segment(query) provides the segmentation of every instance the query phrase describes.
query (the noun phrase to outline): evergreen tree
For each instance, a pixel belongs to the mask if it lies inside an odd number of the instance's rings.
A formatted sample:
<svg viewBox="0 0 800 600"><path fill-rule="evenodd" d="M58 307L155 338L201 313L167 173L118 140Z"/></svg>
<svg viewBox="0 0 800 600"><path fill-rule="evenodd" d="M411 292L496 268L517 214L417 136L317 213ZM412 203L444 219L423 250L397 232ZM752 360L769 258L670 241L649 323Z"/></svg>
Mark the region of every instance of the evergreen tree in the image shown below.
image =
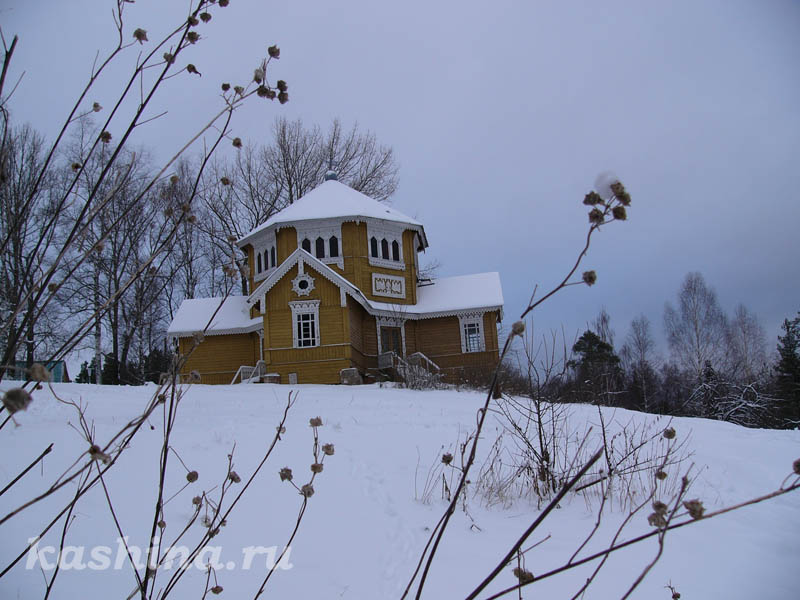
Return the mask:
<svg viewBox="0 0 800 600"><path fill-rule="evenodd" d="M591 330L587 330L578 340L571 350L578 357L569 361L568 366L574 370L576 391L580 401L600 401L610 405L610 393L618 391L622 376L622 370L620 366L620 359L616 354L612 345L602 339Z"/></svg>
<svg viewBox="0 0 800 600"><path fill-rule="evenodd" d="M778 396L787 403L786 408L787 417L795 423L800 423L800 312L794 320L785 319L782 328L786 334L778 337L777 349L779 357L775 369Z"/></svg>

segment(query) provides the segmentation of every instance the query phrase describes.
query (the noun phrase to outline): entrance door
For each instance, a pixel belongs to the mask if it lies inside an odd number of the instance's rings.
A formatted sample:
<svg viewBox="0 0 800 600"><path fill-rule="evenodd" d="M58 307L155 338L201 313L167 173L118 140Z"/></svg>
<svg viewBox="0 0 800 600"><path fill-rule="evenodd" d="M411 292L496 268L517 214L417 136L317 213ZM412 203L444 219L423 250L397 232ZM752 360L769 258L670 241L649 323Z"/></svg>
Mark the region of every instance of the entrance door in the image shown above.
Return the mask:
<svg viewBox="0 0 800 600"><path fill-rule="evenodd" d="M399 327L381 327L381 346L382 352L386 352L393 351L400 356L403 356L402 347L402 342L401 331Z"/></svg>

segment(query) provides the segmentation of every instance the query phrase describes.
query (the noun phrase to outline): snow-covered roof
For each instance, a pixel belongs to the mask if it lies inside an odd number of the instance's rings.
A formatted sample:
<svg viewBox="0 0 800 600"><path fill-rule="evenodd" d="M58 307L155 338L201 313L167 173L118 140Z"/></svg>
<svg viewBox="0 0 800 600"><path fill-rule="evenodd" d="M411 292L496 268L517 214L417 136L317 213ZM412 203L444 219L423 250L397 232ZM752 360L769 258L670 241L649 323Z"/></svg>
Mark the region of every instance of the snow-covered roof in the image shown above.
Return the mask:
<svg viewBox="0 0 800 600"><path fill-rule="evenodd" d="M299 247L266 279L252 292L247 301L251 305L257 302L300 261L311 267L352 297L374 315L392 316L401 314L408 319L422 319L491 310L500 310L502 319L503 297L499 274L492 272L436 279L429 284L417 287L417 305L378 302L369 300L365 294L344 277Z"/></svg>
<svg viewBox="0 0 800 600"><path fill-rule="evenodd" d="M402 305L370 301L371 307L376 310L393 312L421 318L466 312L473 309L502 308L504 303L500 278L497 272L482 273L435 279L431 284L419 286L417 290L417 305Z"/></svg>
<svg viewBox="0 0 800 600"><path fill-rule="evenodd" d="M421 231L424 240L424 231L421 223L385 204L377 201L362 193L336 180L331 179L326 181L290 205L271 217L238 241L240 247L245 246L254 235L275 225L308 220L328 219L332 218L358 220L365 218L377 219L407 224Z"/></svg>
<svg viewBox="0 0 800 600"><path fill-rule="evenodd" d="M264 323L261 317L251 319L249 315L250 308L247 303L247 296L230 296L224 300L220 308L221 298L187 299L183 301L175 315L167 331L168 336L177 337L187 337L204 330L210 320L211 323L205 331L205 335L216 335L242 333L259 330Z"/></svg>

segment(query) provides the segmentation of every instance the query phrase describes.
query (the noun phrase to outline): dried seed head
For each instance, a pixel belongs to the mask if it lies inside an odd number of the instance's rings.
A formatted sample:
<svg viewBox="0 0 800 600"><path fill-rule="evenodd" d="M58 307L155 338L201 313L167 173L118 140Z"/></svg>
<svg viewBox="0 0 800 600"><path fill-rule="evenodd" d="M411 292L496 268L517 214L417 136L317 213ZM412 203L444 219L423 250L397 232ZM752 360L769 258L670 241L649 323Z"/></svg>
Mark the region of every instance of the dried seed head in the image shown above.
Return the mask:
<svg viewBox="0 0 800 600"><path fill-rule="evenodd" d="M260 84L262 83L265 77L265 71L263 67L259 67L254 70L253 81Z"/></svg>
<svg viewBox="0 0 800 600"><path fill-rule="evenodd" d="M191 15L187 18L187 22L189 26L196 26L199 24L199 20L195 17Z"/></svg>
<svg viewBox="0 0 800 600"><path fill-rule="evenodd" d="M166 526L166 522L163 520L159 520L157 524L159 528L163 530Z"/></svg>
<svg viewBox="0 0 800 600"><path fill-rule="evenodd" d="M102 451L99 446L95 445L91 445L88 451L89 455L92 460L99 460L105 464L110 463L111 457L107 454Z"/></svg>
<svg viewBox="0 0 800 600"><path fill-rule="evenodd" d="M667 522L665 516L661 513L656 512L648 515L648 523L652 526L656 527L660 529L667 526Z"/></svg>
<svg viewBox="0 0 800 600"><path fill-rule="evenodd" d="M227 240L232 243L235 243L237 240L238 239L236 235L231 234L227 236Z"/></svg>
<svg viewBox="0 0 800 600"><path fill-rule="evenodd" d="M613 217L618 220L626 220L627 216L625 206L618 205L613 207L612 212Z"/></svg>
<svg viewBox="0 0 800 600"><path fill-rule="evenodd" d="M244 93L244 87L240 86L235 86L234 88L234 92L239 95L243 95Z"/></svg>
<svg viewBox="0 0 800 600"><path fill-rule="evenodd" d="M321 473L323 470L324 465L321 463L313 463L310 467L311 471L316 474Z"/></svg>
<svg viewBox="0 0 800 600"><path fill-rule="evenodd" d="M25 390L21 388L13 388L6 391L3 396L2 403L11 415L22 410L26 410L28 406L32 401L31 395Z"/></svg>
<svg viewBox="0 0 800 600"><path fill-rule="evenodd" d="M793 462L793 472L796 474L800 475L800 459L798 459Z"/></svg>
<svg viewBox="0 0 800 600"><path fill-rule="evenodd" d="M51 283L49 284L48 285L48 291L50 291L52 293L56 292L58 289L59 285L55 283Z"/></svg>
<svg viewBox="0 0 800 600"><path fill-rule="evenodd" d="M665 429L663 433L663 437L667 439L674 439L676 436L676 432L674 428L670 427L666 429Z"/></svg>
<svg viewBox="0 0 800 600"><path fill-rule="evenodd" d="M164 211L164 215L169 218L170 217L172 217L174 213L174 211L172 207L167 207Z"/></svg>
<svg viewBox="0 0 800 600"><path fill-rule="evenodd" d="M162 56L164 60L167 64L173 64L175 61L174 55L170 53L166 52L162 55Z"/></svg>
<svg viewBox="0 0 800 600"><path fill-rule="evenodd" d="M276 86L277 87L279 91L284 92L288 90L288 86L286 82L283 80L278 80Z"/></svg>
<svg viewBox="0 0 800 600"><path fill-rule="evenodd" d="M103 131L100 135L100 139L102 143L108 143L110 142L112 138L111 134L107 131Z"/></svg>
<svg viewBox="0 0 800 600"><path fill-rule="evenodd" d="M158 395L158 403L164 403L166 400L166 394L162 394L164 393ZM167 374L162 374L162 376L165 375Z"/></svg>
<svg viewBox="0 0 800 600"><path fill-rule="evenodd" d="M283 91L279 93L278 94L278 99L280 103L280 104L284 104L288 102L289 101L289 97L288 92Z"/></svg>
<svg viewBox="0 0 800 600"><path fill-rule="evenodd" d="M305 498L309 498L314 495L314 490L313 485L309 483L302 486L300 492Z"/></svg>
<svg viewBox="0 0 800 600"><path fill-rule="evenodd" d="M613 194L618 197L621 195L626 193L625 187L621 182L617 180L610 184L610 189Z"/></svg>
<svg viewBox="0 0 800 600"><path fill-rule="evenodd" d="M199 34L197 32L193 31L189 31L186 36L186 38L191 44L195 44L200 38Z"/></svg>
<svg viewBox="0 0 800 600"><path fill-rule="evenodd" d="M200 496L195 496L194 498L193 496L192 503L193 505L198 506L201 504L202 500Z"/></svg>
<svg viewBox="0 0 800 600"><path fill-rule="evenodd" d="M187 473L186 476L187 481L190 483L197 481L199 476L197 471L194 470Z"/></svg>
<svg viewBox="0 0 800 600"><path fill-rule="evenodd" d="M133 36L135 40L142 44L146 41L148 41L147 34L146 30L138 28L133 31Z"/></svg>
<svg viewBox="0 0 800 600"><path fill-rule="evenodd" d="M279 472L279 474L281 481L292 481L293 477L292 470L288 467L283 467Z"/></svg>
<svg viewBox="0 0 800 600"><path fill-rule="evenodd" d="M518 579L520 583L526 584L534 581L534 575L529 571L520 567L514 567L513 572L514 576Z"/></svg>
<svg viewBox="0 0 800 600"><path fill-rule="evenodd" d="M276 430L278 434L283 434L287 431L286 430L285 426L276 426Z"/></svg>
<svg viewBox="0 0 800 600"><path fill-rule="evenodd" d="M226 92L231 89L229 88L231 87L229 83L222 83L221 86L221 88L223 92Z"/></svg>
<svg viewBox="0 0 800 600"><path fill-rule="evenodd" d="M224 176L220 178L220 183L224 186L226 186L230 185L231 182L229 178Z"/></svg>
<svg viewBox="0 0 800 600"><path fill-rule="evenodd" d="M242 482L240 477L235 471L231 471L228 476L229 479L234 483L238 483Z"/></svg>
<svg viewBox="0 0 800 600"><path fill-rule="evenodd" d="M662 481L666 479L667 477L667 473L662 470L658 470L655 474L655 478L658 480Z"/></svg>
<svg viewBox="0 0 800 600"><path fill-rule="evenodd" d="M30 375L32 380L40 382L46 382L50 381L50 373L47 368L43 365L39 363L34 363L30 368Z"/></svg>
<svg viewBox="0 0 800 600"><path fill-rule="evenodd" d="M75 172L79 171L82 165L80 164L82 163L74 162L73 162L71 166L71 169Z"/></svg>
<svg viewBox="0 0 800 600"><path fill-rule="evenodd" d="M199 372L193 369L190 373L189 379L190 383L199 383L201 380L201 376Z"/></svg>
<svg viewBox="0 0 800 600"><path fill-rule="evenodd" d="M694 499L683 502L683 506L687 509L691 517L696 520L702 518L705 510L702 503L699 499Z"/></svg>
<svg viewBox="0 0 800 600"><path fill-rule="evenodd" d="M218 4L219 4L220 7L227 7L229 4L229 0L219 0Z"/></svg>
<svg viewBox="0 0 800 600"><path fill-rule="evenodd" d="M242 143L241 138L237 137L235 137L232 142L233 147L237 148L237 149L242 147Z"/></svg>
<svg viewBox="0 0 800 600"><path fill-rule="evenodd" d="M208 12L204 12L199 15L201 20L205 23L209 22L212 18L212 17Z"/></svg>
<svg viewBox="0 0 800 600"><path fill-rule="evenodd" d="M668 507L666 504L660 501L655 501L653 504L653 508L656 513L662 514L666 514Z"/></svg>
<svg viewBox="0 0 800 600"><path fill-rule="evenodd" d="M102 109L102 107L98 102L94 102L92 106L92 111L95 112L100 112Z"/></svg>
<svg viewBox="0 0 800 600"><path fill-rule="evenodd" d="M273 45L268 48L268 54L271 58L275 59L279 59L280 57L280 50L278 46L277 45Z"/></svg>
<svg viewBox="0 0 800 600"><path fill-rule="evenodd" d="M264 98L269 97L270 93L271 90L267 87L263 85L259 85L259 86L256 91L257 95L262 98Z"/></svg>
<svg viewBox="0 0 800 600"><path fill-rule="evenodd" d="M321 417L317 416L318 417L311 418L309 421L310 426L313 427L319 427L323 425L323 423Z"/></svg>
<svg viewBox="0 0 800 600"><path fill-rule="evenodd" d="M334 455L335 450L334 448L334 444L330 443L322 445L322 451L324 454L329 456Z"/></svg>
<svg viewBox="0 0 800 600"><path fill-rule="evenodd" d="M451 453L444 453L441 458L441 462L446 465L452 464L453 456Z"/></svg>
<svg viewBox="0 0 800 600"><path fill-rule="evenodd" d="M202 76L202 75L196 68L194 64L189 63L186 68L187 72L191 74L198 74L196 75Z"/></svg>
<svg viewBox="0 0 800 600"><path fill-rule="evenodd" d="M516 336L520 336L524 333L525 329L525 321L520 320L513 323L512 328L512 335Z"/></svg>
<svg viewBox="0 0 800 600"><path fill-rule="evenodd" d="M195 343L199 344L203 342L204 340L204 336L203 332L199 331L193 334L193 338L195 342Z"/></svg>
<svg viewBox="0 0 800 600"><path fill-rule="evenodd" d="M212 587L210 591L215 595L219 595L223 590L223 587L219 585L214 585L216 586Z"/></svg>
<svg viewBox="0 0 800 600"><path fill-rule="evenodd" d="M584 205L594 206L603 202L602 198L594 190L585 195L583 202Z"/></svg>
<svg viewBox="0 0 800 600"><path fill-rule="evenodd" d="M591 286L595 284L597 280L597 276L594 270L583 272L582 277L583 282L587 285Z"/></svg>
<svg viewBox="0 0 800 600"><path fill-rule="evenodd" d="M588 214L588 219L591 224L598 225L603 223L603 211L597 208L593 208Z"/></svg>
<svg viewBox="0 0 800 600"><path fill-rule="evenodd" d="M196 215L192 214L187 218L187 220L190 224L194 224L197 222L197 218Z"/></svg>
<svg viewBox="0 0 800 600"><path fill-rule="evenodd" d="M172 174L174 175L171 175L169 180L170 184L174 185L178 183L180 178L177 174ZM184 210L188 212L188 208ZM189 205L185 205L183 206L187 206Z"/></svg>

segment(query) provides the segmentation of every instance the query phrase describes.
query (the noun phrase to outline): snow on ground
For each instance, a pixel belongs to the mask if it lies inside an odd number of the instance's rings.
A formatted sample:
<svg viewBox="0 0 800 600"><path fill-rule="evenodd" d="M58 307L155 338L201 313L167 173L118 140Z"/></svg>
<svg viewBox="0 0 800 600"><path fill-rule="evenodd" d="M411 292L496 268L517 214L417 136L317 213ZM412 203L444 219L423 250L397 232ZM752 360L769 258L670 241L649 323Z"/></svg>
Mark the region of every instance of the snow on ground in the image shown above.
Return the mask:
<svg viewBox="0 0 800 600"><path fill-rule="evenodd" d="M243 568L243 548L261 546L282 548L293 527L300 499L293 487L279 480L278 469L289 465L299 483L310 472L312 432L307 419L322 416L321 443L335 443L335 455L327 458L288 560L292 568L278 570L270 582L267 598L399 598L430 531L444 510L438 487L429 505L418 501L425 472L474 425L481 394L451 390L422 392L378 387L241 385L237 386L192 386L182 403L172 445L189 468L199 471L199 478L167 505L165 539L170 540L192 514L191 497L220 484L226 472L227 456L235 443L234 468L244 479L252 472L273 434L290 389L300 394L288 420L286 436L213 544L220 548L220 562L234 567L217 571L224 598L252 598L265 574L265 557L255 558L250 569ZM796 567L800 551L800 494L794 493L668 534L665 553L633 598L670 598L666 585L671 582L684 598L779 599L797 597ZM775 490L800 456L800 431L749 430L728 424L697 419L673 419L678 436L688 436L699 476L690 497L701 497L709 510ZM539 512L525 499L508 508L486 508L475 498L468 505L477 529L462 511L455 513L426 585L426 598L462 598L478 583ZM68 423L76 421L72 409L55 401L48 391L40 391L28 411L17 416L19 428L9 423L0 433L0 484L4 485L52 441L55 451L0 499L1 516L40 491L86 447ZM154 506L162 417L157 416L138 435L106 480L121 525L131 544L145 547ZM98 441L105 440L143 407L156 387L111 387L59 383L55 388L60 395L84 402ZM536 575L568 557L593 523L591 507L578 498L562 503L530 541L552 537L529 555L526 567ZM112 568L117 558L118 535L99 486L86 495L77 507L66 544L86 547L85 564L93 547L109 546ZM124 562L119 569L71 569L60 572L52 598L126 598L136 581ZM1 526L0 569L4 567L64 504L72 486L62 494L43 501ZM653 540L613 556L586 598L619 598L657 548ZM0 580L0 598L42 598L44 580L38 566L26 570L27 557ZM524 597L571 598L588 572L578 569L535 585ZM174 594L175 598L201 598L206 574L192 567ZM186 472L173 454L166 487L169 496L184 486ZM571 419L578 429L598 421L595 407L574 406ZM652 422L654 415L605 410L607 420ZM605 519L600 533L608 537L622 514L617 511ZM40 543L40 548L57 543L62 531L60 523ZM631 534L647 531L646 512L631 527ZM495 437L492 423L480 447L484 454ZM515 582L507 568L493 591ZM190 531L190 540L198 539L203 527L197 523Z"/></svg>

